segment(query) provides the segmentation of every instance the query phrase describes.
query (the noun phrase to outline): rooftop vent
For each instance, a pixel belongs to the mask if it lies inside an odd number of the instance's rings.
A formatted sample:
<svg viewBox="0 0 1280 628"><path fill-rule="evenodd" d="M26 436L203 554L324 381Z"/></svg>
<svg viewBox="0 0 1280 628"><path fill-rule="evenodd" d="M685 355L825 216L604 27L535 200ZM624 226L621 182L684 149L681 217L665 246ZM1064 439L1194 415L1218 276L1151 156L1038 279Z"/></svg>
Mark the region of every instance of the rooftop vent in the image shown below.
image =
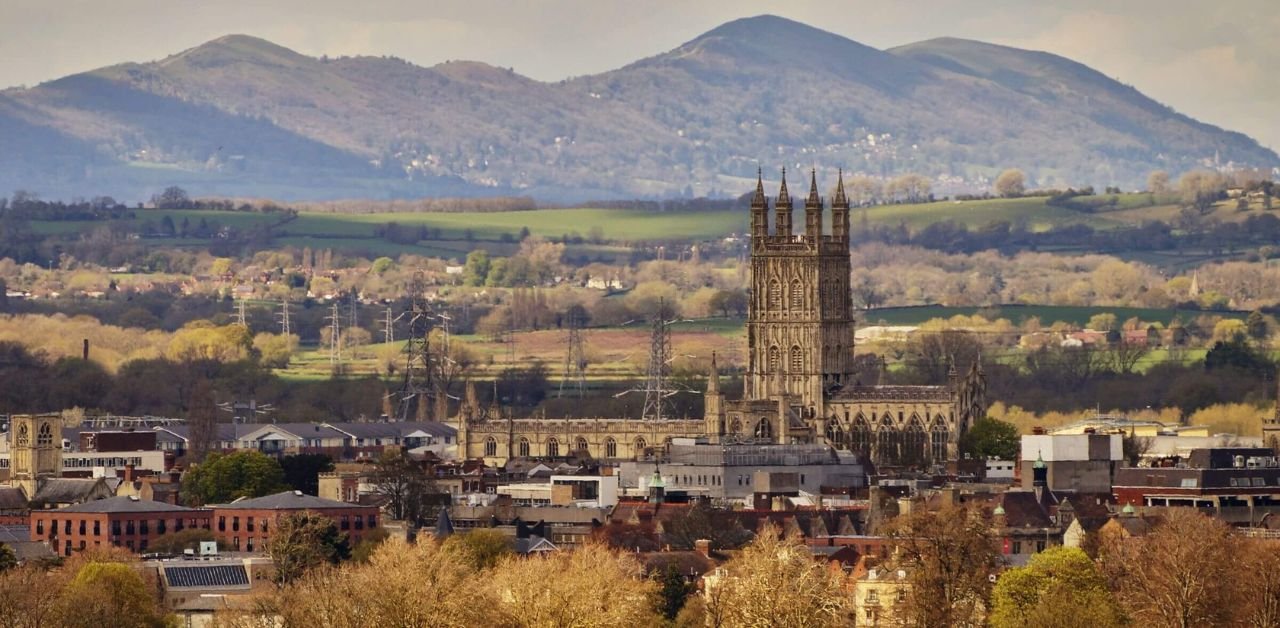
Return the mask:
<svg viewBox="0 0 1280 628"><path fill-rule="evenodd" d="M295 496L303 496L303 492L299 490L298 490L293 491L293 492Z"/></svg>
<svg viewBox="0 0 1280 628"><path fill-rule="evenodd" d="M139 501L139 497L135 495L130 495L129 498L130 500L135 502Z"/></svg>

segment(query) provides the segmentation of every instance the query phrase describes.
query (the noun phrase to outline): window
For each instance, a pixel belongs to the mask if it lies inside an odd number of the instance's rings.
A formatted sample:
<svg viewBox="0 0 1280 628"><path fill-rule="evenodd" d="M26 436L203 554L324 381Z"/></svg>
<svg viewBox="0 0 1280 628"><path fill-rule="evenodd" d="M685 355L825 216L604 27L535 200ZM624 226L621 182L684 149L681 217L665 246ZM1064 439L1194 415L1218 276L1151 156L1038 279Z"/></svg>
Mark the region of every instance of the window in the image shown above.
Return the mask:
<svg viewBox="0 0 1280 628"><path fill-rule="evenodd" d="M249 532L255 532L255 521L253 517L246 517L246 530Z"/></svg>
<svg viewBox="0 0 1280 628"><path fill-rule="evenodd" d="M760 438L773 438L773 432L772 425L767 417L761 417L758 422L755 429L755 437Z"/></svg>
<svg viewBox="0 0 1280 628"><path fill-rule="evenodd" d="M575 450L578 452L587 453L589 449L588 441L582 437L578 437L575 442Z"/></svg>
<svg viewBox="0 0 1280 628"><path fill-rule="evenodd" d="M79 529L78 531L81 536L85 535L87 530L87 521L82 519L79 523Z"/></svg>
<svg viewBox="0 0 1280 628"><path fill-rule="evenodd" d="M368 524L367 524L370 529L377 527L377 522L376 515L368 515L367 518Z"/></svg>
<svg viewBox="0 0 1280 628"><path fill-rule="evenodd" d="M269 518L263 518L261 528L264 535L268 532Z"/></svg>
<svg viewBox="0 0 1280 628"><path fill-rule="evenodd" d="M1036 552L1044 552L1046 545L1045 541L1041 540L1036 542Z"/></svg>
<svg viewBox="0 0 1280 628"><path fill-rule="evenodd" d="M794 345L791 349L790 356L790 372L799 373L804 371L804 359L802 350L798 345Z"/></svg>
<svg viewBox="0 0 1280 628"><path fill-rule="evenodd" d="M647 447L645 439L641 438L637 438L634 442L634 447L635 455L638 456L643 455Z"/></svg>
<svg viewBox="0 0 1280 628"><path fill-rule="evenodd" d="M233 516L232 521L232 531L235 532L240 530L240 518L237 516Z"/></svg>
<svg viewBox="0 0 1280 628"><path fill-rule="evenodd" d="M1021 554L1022 552L1021 541L1013 541L1011 544L1011 554Z"/></svg>
<svg viewBox="0 0 1280 628"><path fill-rule="evenodd" d="M246 551L250 552L254 552L254 537L248 537L246 541Z"/></svg>
<svg viewBox="0 0 1280 628"><path fill-rule="evenodd" d="M549 438L546 447L547 457L557 457L560 455L559 450L559 444L557 439L553 438Z"/></svg>
<svg viewBox="0 0 1280 628"><path fill-rule="evenodd" d="M121 533L121 525L120 521L111 521L111 534L114 536L119 536Z"/></svg>
<svg viewBox="0 0 1280 628"><path fill-rule="evenodd" d="M72 533L72 521L68 518L64 523L64 533L68 535Z"/></svg>
<svg viewBox="0 0 1280 628"><path fill-rule="evenodd" d="M617 444L615 439L611 437L606 439L605 446L605 458L617 458Z"/></svg>
<svg viewBox="0 0 1280 628"><path fill-rule="evenodd" d="M930 448L931 458L934 463L941 463L947 459L948 451L949 431L943 421L941 415L935 417L934 424L931 429L930 438Z"/></svg>
<svg viewBox="0 0 1280 628"><path fill-rule="evenodd" d="M218 524L217 529L221 532L226 530L226 520L225 516L220 516L218 520Z"/></svg>
<svg viewBox="0 0 1280 628"><path fill-rule="evenodd" d="M125 534L130 535L136 534L135 522L133 520L129 520L125 522Z"/></svg>
<svg viewBox="0 0 1280 628"><path fill-rule="evenodd" d="M780 281L775 279L770 281L768 288L768 296L767 307L774 310L782 308L782 287Z"/></svg>
<svg viewBox="0 0 1280 628"><path fill-rule="evenodd" d="M878 591L872 590L867 592L866 603L867 604L871 605L875 604L879 604Z"/></svg>
<svg viewBox="0 0 1280 628"><path fill-rule="evenodd" d="M93 523L93 536L97 536L101 534L100 524L101 525L100 521L95 520Z"/></svg>
<svg viewBox="0 0 1280 628"><path fill-rule="evenodd" d="M518 442L517 449L517 455L520 457L529 457L530 453L530 449L529 442L527 438L522 437Z"/></svg>
<svg viewBox="0 0 1280 628"><path fill-rule="evenodd" d="M778 347L774 346L770 346L768 350L767 359L767 367L770 372L776 372L778 369L780 361L780 351Z"/></svg>
<svg viewBox="0 0 1280 628"><path fill-rule="evenodd" d="M804 309L804 301L803 286L799 280L793 280L791 284L790 297L790 305L791 309L798 312Z"/></svg>
<svg viewBox="0 0 1280 628"><path fill-rule="evenodd" d="M484 455L487 457L495 457L497 454L497 443L496 439L492 437L488 437L485 442L484 449Z"/></svg>
<svg viewBox="0 0 1280 628"><path fill-rule="evenodd" d="M348 515L342 515L340 521L340 530L350 530L350 521Z"/></svg>
<svg viewBox="0 0 1280 628"><path fill-rule="evenodd" d="M53 439L51 427L49 423L42 423L39 428L37 439L37 446L47 446L52 445Z"/></svg>
<svg viewBox="0 0 1280 628"><path fill-rule="evenodd" d="M149 534L149 523L146 519L139 522L139 533L143 535Z"/></svg>
<svg viewBox="0 0 1280 628"><path fill-rule="evenodd" d="M37 535L44 535L44 519L36 519L36 529Z"/></svg>
<svg viewBox="0 0 1280 628"><path fill-rule="evenodd" d="M236 536L233 539L233 547L236 552L240 551L241 547L240 537Z"/></svg>

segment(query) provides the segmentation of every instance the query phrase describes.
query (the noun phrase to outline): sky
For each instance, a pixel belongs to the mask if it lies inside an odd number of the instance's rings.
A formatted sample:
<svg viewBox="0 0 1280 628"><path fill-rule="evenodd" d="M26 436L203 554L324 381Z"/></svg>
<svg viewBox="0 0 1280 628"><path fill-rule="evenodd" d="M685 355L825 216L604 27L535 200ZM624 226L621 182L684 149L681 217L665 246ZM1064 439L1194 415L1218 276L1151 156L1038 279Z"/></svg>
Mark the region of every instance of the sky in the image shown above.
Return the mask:
<svg viewBox="0 0 1280 628"><path fill-rule="evenodd" d="M797 20L881 49L940 36L961 37L1051 52L1080 61L1196 119L1250 135L1264 145L1280 151L1280 75L1280 2L1273 0L1060 0L1053 2L1001 0L789 0L781 3L752 0L557 0L496 2L487 0L0 0L0 87L28 85L119 62L155 60L230 33L254 35L309 55L393 55L426 67L448 60L479 60L546 81L609 70L677 46L727 21L767 13Z"/></svg>

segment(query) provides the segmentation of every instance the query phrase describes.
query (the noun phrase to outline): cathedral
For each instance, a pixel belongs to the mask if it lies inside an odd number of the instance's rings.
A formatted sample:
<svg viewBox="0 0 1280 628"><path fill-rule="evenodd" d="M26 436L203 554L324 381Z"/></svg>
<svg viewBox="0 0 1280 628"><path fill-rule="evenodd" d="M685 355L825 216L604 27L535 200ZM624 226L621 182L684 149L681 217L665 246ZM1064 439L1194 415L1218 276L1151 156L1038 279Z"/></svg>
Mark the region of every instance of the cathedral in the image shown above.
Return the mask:
<svg viewBox="0 0 1280 628"><path fill-rule="evenodd" d="M456 421L460 455L500 465L515 457L556 458L576 454L613 461L643 457L676 437L702 437L711 442L818 443L859 454L877 465L927 467L957 460L959 438L986 410L984 373L976 363L961 377L952 369L946 384L934 386L864 385L854 367L854 322L850 283L850 206L840 177L828 213L813 172L804 206L804 230L797 232L792 225L793 206L784 173L772 213L759 176L750 209L751 284L746 328L748 360L743 399L729 400L720 391L714 355L705 397L703 419L522 419L491 417L479 406L471 389Z"/></svg>

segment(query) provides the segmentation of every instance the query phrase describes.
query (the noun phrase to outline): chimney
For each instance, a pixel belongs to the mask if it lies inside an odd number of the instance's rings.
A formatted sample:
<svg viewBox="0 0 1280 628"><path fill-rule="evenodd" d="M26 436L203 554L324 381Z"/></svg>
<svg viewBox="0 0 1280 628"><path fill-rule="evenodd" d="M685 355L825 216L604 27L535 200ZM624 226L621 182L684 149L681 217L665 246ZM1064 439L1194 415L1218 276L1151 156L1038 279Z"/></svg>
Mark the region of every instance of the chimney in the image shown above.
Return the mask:
<svg viewBox="0 0 1280 628"><path fill-rule="evenodd" d="M1034 426L1033 429L1033 435L1045 435L1047 430L1042 426Z"/></svg>
<svg viewBox="0 0 1280 628"><path fill-rule="evenodd" d="M83 339L82 352L82 359L88 362L89 358L90 342L88 338Z"/></svg>
<svg viewBox="0 0 1280 628"><path fill-rule="evenodd" d="M129 463L124 466L124 470L123 483L132 483L134 479L134 475L135 467L132 463Z"/></svg>
<svg viewBox="0 0 1280 628"><path fill-rule="evenodd" d="M695 550L704 557L709 558L711 541L707 539L697 539L695 542Z"/></svg>

